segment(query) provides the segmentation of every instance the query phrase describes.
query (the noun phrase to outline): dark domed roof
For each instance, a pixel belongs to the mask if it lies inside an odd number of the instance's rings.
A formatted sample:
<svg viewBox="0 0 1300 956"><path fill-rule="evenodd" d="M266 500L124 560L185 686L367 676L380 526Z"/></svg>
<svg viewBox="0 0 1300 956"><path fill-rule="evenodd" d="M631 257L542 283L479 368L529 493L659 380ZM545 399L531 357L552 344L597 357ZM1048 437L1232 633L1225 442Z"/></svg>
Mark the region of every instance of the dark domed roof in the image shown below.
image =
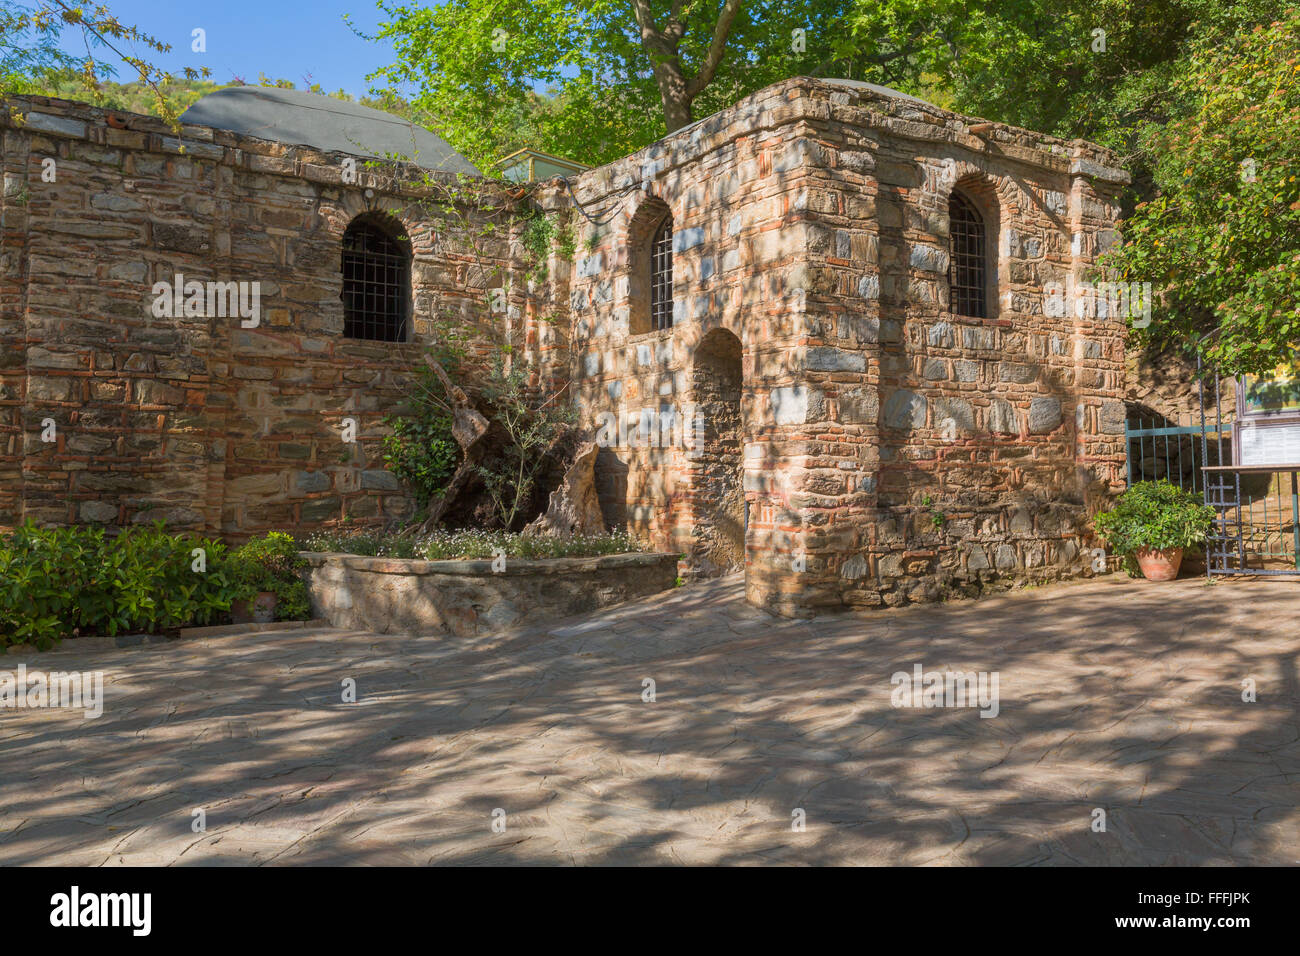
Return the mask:
<svg viewBox="0 0 1300 956"><path fill-rule="evenodd" d="M220 89L199 99L179 117L183 123L206 126L284 143L377 158L401 158L426 169L478 175L479 171L439 136L404 119L370 107L310 92L272 87L244 86Z"/></svg>

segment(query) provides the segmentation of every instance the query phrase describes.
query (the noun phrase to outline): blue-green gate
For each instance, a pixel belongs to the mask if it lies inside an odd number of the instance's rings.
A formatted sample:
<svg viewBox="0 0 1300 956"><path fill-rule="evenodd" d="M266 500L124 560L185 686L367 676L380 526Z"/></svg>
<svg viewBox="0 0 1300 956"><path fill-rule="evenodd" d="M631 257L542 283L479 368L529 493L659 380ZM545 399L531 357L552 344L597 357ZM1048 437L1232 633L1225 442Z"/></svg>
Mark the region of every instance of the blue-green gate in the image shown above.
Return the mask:
<svg viewBox="0 0 1300 956"><path fill-rule="evenodd" d="M1295 470L1249 469L1232 464L1232 423L1216 413L1203 424L1182 425L1161 417L1126 420L1125 434L1128 483L1166 479L1184 489L1202 492L1206 504L1215 508L1217 518L1206 548L1207 575L1237 574L1294 575L1300 572L1300 477Z"/></svg>

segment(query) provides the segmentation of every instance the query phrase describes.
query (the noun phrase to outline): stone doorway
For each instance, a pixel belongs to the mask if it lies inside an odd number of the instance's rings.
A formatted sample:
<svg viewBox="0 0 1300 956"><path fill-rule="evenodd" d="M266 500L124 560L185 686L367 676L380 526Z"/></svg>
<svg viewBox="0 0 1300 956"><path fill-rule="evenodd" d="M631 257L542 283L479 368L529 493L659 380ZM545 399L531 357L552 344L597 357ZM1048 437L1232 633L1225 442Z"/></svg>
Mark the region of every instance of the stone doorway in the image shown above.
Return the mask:
<svg viewBox="0 0 1300 956"><path fill-rule="evenodd" d="M706 335L695 350L692 374L692 387L699 424L695 426L696 441L702 432L701 447L689 456L694 544L690 562L701 575L719 575L745 567L745 503L743 487L743 433L741 403L743 380L741 342L732 332L717 328Z"/></svg>

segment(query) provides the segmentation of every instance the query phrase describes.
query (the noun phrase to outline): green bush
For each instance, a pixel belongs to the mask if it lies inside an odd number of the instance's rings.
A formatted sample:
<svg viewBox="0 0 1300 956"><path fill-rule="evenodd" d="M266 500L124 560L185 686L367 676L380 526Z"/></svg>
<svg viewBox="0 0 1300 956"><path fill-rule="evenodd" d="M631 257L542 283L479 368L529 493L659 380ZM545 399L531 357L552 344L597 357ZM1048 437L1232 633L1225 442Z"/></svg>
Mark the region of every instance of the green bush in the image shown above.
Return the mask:
<svg viewBox="0 0 1300 956"><path fill-rule="evenodd" d="M0 538L0 644L29 643L43 649L72 633L116 635L123 632L144 631L153 632L186 625L209 623L215 616L227 611L238 593L231 576L226 548L221 542L190 535L168 535L160 522L152 527L131 528L114 537L106 536L103 528L38 528L30 522Z"/></svg>
<svg viewBox="0 0 1300 956"><path fill-rule="evenodd" d="M460 458L460 448L452 436L452 418L445 411L429 403L419 403L409 416L389 416L383 420L392 432L384 438L384 461L389 471L411 489L419 507L424 508L431 499L441 494L454 473Z"/></svg>
<svg viewBox="0 0 1300 956"><path fill-rule="evenodd" d="M401 413L387 416L382 421L391 431L383 440L383 458L387 469L410 489L420 509L442 494L461 460L461 449L452 434L453 409L433 368L422 364L416 368L408 394L409 404ZM456 369L466 356L467 331L454 325L438 323L436 329L437 344L430 348L430 353L444 368Z"/></svg>
<svg viewBox="0 0 1300 956"><path fill-rule="evenodd" d="M1094 526L1114 553L1126 558L1140 550L1190 549L1200 546L1204 541L1214 519L1214 510L1203 504L1201 496L1182 490L1167 480L1135 483L1117 499L1114 508L1094 516Z"/></svg>
<svg viewBox="0 0 1300 956"><path fill-rule="evenodd" d="M252 539L231 553L232 576L237 600L250 600L260 592L267 591L275 593L278 598L276 620L302 620L308 617L310 609L307 589L301 573L308 563L300 557L298 547L292 535L281 532L271 532L261 538Z"/></svg>

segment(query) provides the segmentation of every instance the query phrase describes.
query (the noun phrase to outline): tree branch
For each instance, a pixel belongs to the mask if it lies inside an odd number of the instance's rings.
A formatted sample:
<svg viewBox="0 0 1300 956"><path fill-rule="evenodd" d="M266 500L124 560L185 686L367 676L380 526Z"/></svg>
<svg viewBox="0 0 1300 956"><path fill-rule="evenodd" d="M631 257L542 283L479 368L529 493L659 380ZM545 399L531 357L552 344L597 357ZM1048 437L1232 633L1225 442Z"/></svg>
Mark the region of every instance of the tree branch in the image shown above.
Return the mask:
<svg viewBox="0 0 1300 956"><path fill-rule="evenodd" d="M654 22L652 13L646 0L632 0L636 22L640 31L643 44L649 48L650 43L654 41L660 41L664 39L663 34Z"/></svg>
<svg viewBox="0 0 1300 956"><path fill-rule="evenodd" d="M699 94L713 79L724 53L727 39L732 26L741 6L741 0L726 0L715 27L710 48L696 76L687 84L686 96L689 101ZM645 0L636 0L639 4Z"/></svg>

